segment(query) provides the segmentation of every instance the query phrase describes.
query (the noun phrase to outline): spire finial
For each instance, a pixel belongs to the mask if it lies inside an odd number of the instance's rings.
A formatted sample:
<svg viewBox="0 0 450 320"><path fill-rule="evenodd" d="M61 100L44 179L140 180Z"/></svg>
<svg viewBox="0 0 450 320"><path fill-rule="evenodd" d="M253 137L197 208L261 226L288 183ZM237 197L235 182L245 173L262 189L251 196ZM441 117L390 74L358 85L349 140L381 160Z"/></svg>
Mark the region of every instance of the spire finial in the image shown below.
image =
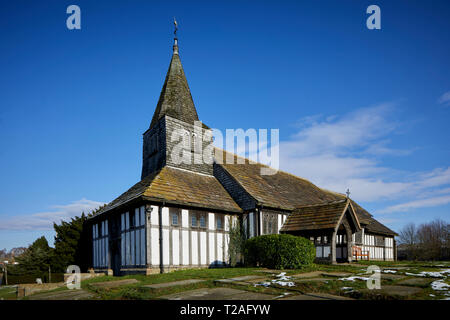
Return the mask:
<svg viewBox="0 0 450 320"><path fill-rule="evenodd" d="M174 39L173 52L174 54L178 54L178 43L177 34L176 34L178 29L178 25L175 16L174 19Z"/></svg>
<svg viewBox="0 0 450 320"><path fill-rule="evenodd" d="M346 193L347 197L348 199L350 195L350 191L348 187Z"/></svg>

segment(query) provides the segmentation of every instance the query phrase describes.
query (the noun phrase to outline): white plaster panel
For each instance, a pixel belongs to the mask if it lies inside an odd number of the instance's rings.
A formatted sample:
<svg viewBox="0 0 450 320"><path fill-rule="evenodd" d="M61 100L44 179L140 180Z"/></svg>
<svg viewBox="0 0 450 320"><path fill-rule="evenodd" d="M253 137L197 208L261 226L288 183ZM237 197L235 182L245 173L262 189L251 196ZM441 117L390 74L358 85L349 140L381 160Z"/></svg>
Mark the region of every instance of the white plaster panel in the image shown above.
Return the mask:
<svg viewBox="0 0 450 320"><path fill-rule="evenodd" d="M170 250L169 245L169 230L165 229L163 229L163 263L164 265L168 265L170 260L169 259Z"/></svg>
<svg viewBox="0 0 450 320"><path fill-rule="evenodd" d="M183 227L187 228L189 225L189 211L184 209L182 211L182 227Z"/></svg>
<svg viewBox="0 0 450 320"><path fill-rule="evenodd" d="M183 230L182 233L182 247L183 245L182 251L183 249L182 256L182 264L184 265L188 265L189 263L189 253L190 255L189 248L189 233L187 230Z"/></svg>
<svg viewBox="0 0 450 320"><path fill-rule="evenodd" d="M150 206L152 207L151 216L150 214L151 218L151 224L154 225L159 225L158 208L158 206Z"/></svg>
<svg viewBox="0 0 450 320"><path fill-rule="evenodd" d="M231 218L231 216L225 216L224 226L224 230L227 231L229 230L229 226Z"/></svg>
<svg viewBox="0 0 450 320"><path fill-rule="evenodd" d="M222 234L217 234L217 256L216 260L221 263L223 262L223 239Z"/></svg>
<svg viewBox="0 0 450 320"><path fill-rule="evenodd" d="M179 265L180 263L180 255L179 236L179 230L172 230L172 257L173 265Z"/></svg>
<svg viewBox="0 0 450 320"><path fill-rule="evenodd" d="M162 225L165 226L169 226L169 209L168 207L164 207L162 210Z"/></svg>
<svg viewBox="0 0 450 320"><path fill-rule="evenodd" d="M197 265L199 263L198 256L198 235L196 231L192 231L191 234L191 255L192 263L193 265Z"/></svg>
<svg viewBox="0 0 450 320"><path fill-rule="evenodd" d="M208 220L209 228L210 230L214 230L215 228L215 214L213 213L208 213Z"/></svg>
<svg viewBox="0 0 450 320"><path fill-rule="evenodd" d="M150 239L151 247L151 264L154 265L159 265L159 229L157 228L151 228L151 241Z"/></svg>
<svg viewBox="0 0 450 320"><path fill-rule="evenodd" d="M215 260L215 235L214 233L210 233L209 236L209 264L213 263Z"/></svg>
<svg viewBox="0 0 450 320"><path fill-rule="evenodd" d="M207 262L207 243L206 232L200 232L200 264L205 265Z"/></svg>
<svg viewBox="0 0 450 320"><path fill-rule="evenodd" d="M224 250L225 258L224 258L226 263L229 263L228 248L229 239L229 235L227 234L225 234L224 237Z"/></svg>

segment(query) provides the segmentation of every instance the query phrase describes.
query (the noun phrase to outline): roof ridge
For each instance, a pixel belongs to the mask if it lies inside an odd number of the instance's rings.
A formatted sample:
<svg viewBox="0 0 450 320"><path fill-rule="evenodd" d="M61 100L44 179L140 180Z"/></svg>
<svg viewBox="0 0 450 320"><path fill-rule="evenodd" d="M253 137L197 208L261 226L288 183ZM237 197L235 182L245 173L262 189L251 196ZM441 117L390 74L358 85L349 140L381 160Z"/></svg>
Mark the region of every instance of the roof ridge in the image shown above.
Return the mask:
<svg viewBox="0 0 450 320"><path fill-rule="evenodd" d="M300 206L295 207L295 209L299 209L303 208L312 207L325 206L335 204L342 203L346 203L348 199L342 199L340 200L330 201L322 203L308 205Z"/></svg>
<svg viewBox="0 0 450 320"><path fill-rule="evenodd" d="M189 169L180 168L169 165L165 165L161 170L165 168L169 168L182 171L185 172L196 174L209 177L215 177L214 175L202 173L194 171L188 170Z"/></svg>
<svg viewBox="0 0 450 320"><path fill-rule="evenodd" d="M261 165L265 167L269 168L273 170L278 171L283 173L294 177L305 181L312 184L318 188L322 189L307 179L294 174L288 172L281 169L276 169L268 165L250 159L245 157L243 157L232 152L214 146L215 149L218 149L226 153L228 153L232 154L232 155L242 159L247 160L252 163L255 164Z"/></svg>

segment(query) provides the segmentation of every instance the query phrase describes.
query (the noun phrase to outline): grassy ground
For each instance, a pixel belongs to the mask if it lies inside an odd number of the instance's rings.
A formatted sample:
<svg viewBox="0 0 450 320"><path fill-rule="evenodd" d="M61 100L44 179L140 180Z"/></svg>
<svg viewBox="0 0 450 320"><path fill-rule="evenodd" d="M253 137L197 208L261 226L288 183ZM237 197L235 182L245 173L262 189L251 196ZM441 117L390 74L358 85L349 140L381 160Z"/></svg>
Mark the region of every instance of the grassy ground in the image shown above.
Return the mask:
<svg viewBox="0 0 450 320"><path fill-rule="evenodd" d="M250 275L256 275L270 279L274 279L281 271L258 268L229 268L207 269L195 269L175 271L170 273L149 275L129 275L120 277L102 276L82 281L81 285L82 289L94 293L98 299L131 299L135 300L148 299L159 299L161 296L201 288L211 288L221 286L242 289L248 291L272 294L277 296L285 294L324 293L345 296L360 299L419 299L423 300L448 298L449 291L436 291L431 288L430 283L439 279L434 278L414 277L405 273L418 274L423 271L430 271L435 272L445 268L450 268L450 262L386 262L362 261L351 264L329 265L313 265L307 268L296 270L285 270L287 276L291 275L315 271L319 271L314 279L306 280L292 279L296 283L295 287L291 287L272 285L270 287L258 286L248 283L218 283L214 280ZM418 293L405 297L396 296L382 290L368 290L366 281L361 280L349 281L341 280L337 277L323 275L322 272L336 272L369 277L365 273L369 265L377 265L384 270L392 268L396 271L394 275L400 275L403 279L388 279L382 277L381 286L413 286L421 289ZM143 286L147 285L184 280L188 279L204 279L205 281L193 284L155 289ZM135 279L139 282L112 288L94 286L96 282L114 281L124 279ZM11 288L8 289L0 289L0 298L9 299L14 298ZM427 279L424 283L408 284L399 283L406 279L423 279ZM450 284L450 276L443 281ZM57 290L68 290L64 287ZM322 281L314 281L321 277ZM345 286L352 289L343 289Z"/></svg>
<svg viewBox="0 0 450 320"><path fill-rule="evenodd" d="M96 293L102 299L156 299L163 295L201 288L209 288L217 286L213 280L230 278L240 276L261 274L258 268L219 268L217 269L194 269L175 271L170 273L149 275L150 276L140 275L128 275L119 278L122 279L137 279L139 283L122 286L118 288L99 288L91 285L98 282L118 280L118 277L106 276L89 279L82 282L82 288ZM167 282L180 281L189 279L204 279L207 281L188 285L157 289L145 288L144 285L155 284Z"/></svg>
<svg viewBox="0 0 450 320"><path fill-rule="evenodd" d="M12 300L16 299L16 288L12 287L3 287L1 288L0 289L0 300Z"/></svg>

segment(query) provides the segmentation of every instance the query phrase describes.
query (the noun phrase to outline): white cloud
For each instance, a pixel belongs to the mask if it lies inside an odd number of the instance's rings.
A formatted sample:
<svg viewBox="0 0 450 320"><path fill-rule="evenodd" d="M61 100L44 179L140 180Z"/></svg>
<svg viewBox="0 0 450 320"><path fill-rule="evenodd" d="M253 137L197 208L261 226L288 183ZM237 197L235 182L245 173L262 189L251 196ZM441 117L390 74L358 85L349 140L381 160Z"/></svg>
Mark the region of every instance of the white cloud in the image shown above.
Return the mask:
<svg viewBox="0 0 450 320"><path fill-rule="evenodd" d="M450 204L450 195L445 195L447 196L442 196L412 201L391 206L388 207L380 211L381 213L402 212L408 211L412 209L422 208L427 207L433 207L441 205Z"/></svg>
<svg viewBox="0 0 450 320"><path fill-rule="evenodd" d="M62 220L66 221L75 216L80 216L82 212L88 213L104 204L103 202L94 201L82 198L82 199L66 205L55 205L51 206L52 211L40 212L32 214L22 215L17 215L0 221L0 230L53 230L53 222L58 223Z"/></svg>
<svg viewBox="0 0 450 320"><path fill-rule="evenodd" d="M438 99L438 103L440 104L443 104L447 106L450 106L450 91L449 91L445 93Z"/></svg>
<svg viewBox="0 0 450 320"><path fill-rule="evenodd" d="M409 197L424 198L441 191L450 184L450 167L444 168L436 168L428 172L405 172L385 166L381 159L384 155L397 156L405 156L414 151L389 148L389 144L394 134L401 130L401 124L390 119L396 105L389 103L381 105L369 108L363 108L344 115L329 117L309 117L303 120L298 132L287 141L280 142L280 165L282 169L308 179L319 186L331 190L344 193L346 189L350 188L352 198L359 201L405 200ZM391 210L399 209L403 211L412 209L413 206L397 207L393 205ZM441 204L436 201L424 202L429 207L432 203Z"/></svg>

